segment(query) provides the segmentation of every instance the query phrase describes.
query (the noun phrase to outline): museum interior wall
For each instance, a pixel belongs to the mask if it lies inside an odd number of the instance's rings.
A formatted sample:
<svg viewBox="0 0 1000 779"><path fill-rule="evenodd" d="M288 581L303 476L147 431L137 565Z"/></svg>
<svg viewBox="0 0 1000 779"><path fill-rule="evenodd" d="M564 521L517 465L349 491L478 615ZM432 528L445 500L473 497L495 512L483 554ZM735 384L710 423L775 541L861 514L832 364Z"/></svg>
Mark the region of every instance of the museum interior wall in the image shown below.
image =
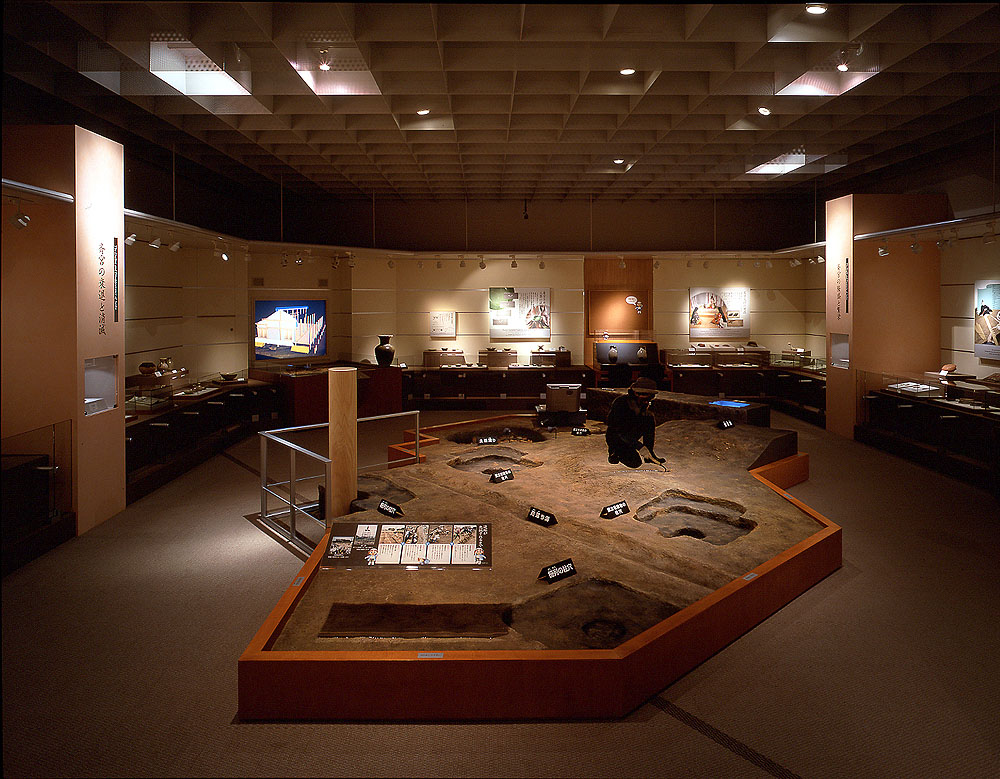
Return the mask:
<svg viewBox="0 0 1000 779"><path fill-rule="evenodd" d="M974 341L973 322L973 313L975 306L974 285L977 280L997 278L1000 273L1000 242L984 243L982 239L977 238L957 242L941 251L940 290L941 320L940 327L941 364L955 363L959 373L969 373L980 377L1000 370L1000 361L987 360L975 356L971 347Z"/></svg>

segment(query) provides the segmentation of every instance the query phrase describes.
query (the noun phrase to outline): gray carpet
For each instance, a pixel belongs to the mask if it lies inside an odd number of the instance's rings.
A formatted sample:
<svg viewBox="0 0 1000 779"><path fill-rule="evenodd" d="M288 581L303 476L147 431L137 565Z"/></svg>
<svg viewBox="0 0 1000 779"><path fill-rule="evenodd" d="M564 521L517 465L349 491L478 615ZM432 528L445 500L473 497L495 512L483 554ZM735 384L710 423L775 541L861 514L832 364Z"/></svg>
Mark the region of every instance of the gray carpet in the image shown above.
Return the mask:
<svg viewBox="0 0 1000 779"><path fill-rule="evenodd" d="M812 477L790 491L844 527L844 567L621 721L576 723L250 724L236 722L236 660L302 563L243 517L259 510L256 440L241 443L136 503L115 518L3 579L3 771L5 776L331 776L1000 777L1000 680L1000 507L989 494L776 413L772 425L799 430L801 450L811 454ZM422 424L443 421L428 412Z"/></svg>

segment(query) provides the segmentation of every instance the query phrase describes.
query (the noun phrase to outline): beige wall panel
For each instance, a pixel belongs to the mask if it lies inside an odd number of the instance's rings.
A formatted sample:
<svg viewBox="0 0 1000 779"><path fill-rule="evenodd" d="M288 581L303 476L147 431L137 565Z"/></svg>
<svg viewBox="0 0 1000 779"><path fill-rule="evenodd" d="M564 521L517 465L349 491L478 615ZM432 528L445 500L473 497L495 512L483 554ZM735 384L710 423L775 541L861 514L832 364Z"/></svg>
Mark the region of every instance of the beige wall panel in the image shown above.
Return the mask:
<svg viewBox="0 0 1000 779"><path fill-rule="evenodd" d="M126 349L128 354L160 349L170 346L176 346L184 343L184 320L180 318L155 318L157 319L133 320L127 321L125 334L126 342Z"/></svg>
<svg viewBox="0 0 1000 779"><path fill-rule="evenodd" d="M974 341L974 333L973 322L971 318L964 319L960 318L941 318L941 348L963 351L973 351ZM928 366L928 370L938 366Z"/></svg>
<svg viewBox="0 0 1000 779"><path fill-rule="evenodd" d="M389 289L379 289L375 290L354 290L352 297L352 311L356 313L367 313L384 312L395 313L396 307L396 297L395 290Z"/></svg>
<svg viewBox="0 0 1000 779"><path fill-rule="evenodd" d="M949 349L941 349L941 365L952 363L957 364L957 372L970 374L982 378L997 371L995 362L980 360L972 352Z"/></svg>
<svg viewBox="0 0 1000 779"><path fill-rule="evenodd" d="M975 287L973 282L968 284L941 285L941 309L942 317L972 317L975 304Z"/></svg>
<svg viewBox="0 0 1000 779"><path fill-rule="evenodd" d="M826 319L824 314L818 314L806 313L804 319L804 333L808 335L826 337Z"/></svg>
<svg viewBox="0 0 1000 779"><path fill-rule="evenodd" d="M805 289L804 312L821 312L825 313L826 299L825 287L817 289Z"/></svg>
<svg viewBox="0 0 1000 779"><path fill-rule="evenodd" d="M397 272L395 268L387 268L386 259L360 259L356 261L356 265L352 273L352 282L354 289L387 288L394 288L396 284L396 278Z"/></svg>
<svg viewBox="0 0 1000 779"><path fill-rule="evenodd" d="M128 287L125 291L125 320L159 317L177 317L192 313L191 308L184 305L184 291L178 288L166 287ZM189 309L186 313L185 308Z"/></svg>
<svg viewBox="0 0 1000 779"><path fill-rule="evenodd" d="M326 298L328 302L328 315L336 312L351 313L352 309L352 294L351 290L330 289L326 293Z"/></svg>
<svg viewBox="0 0 1000 779"><path fill-rule="evenodd" d="M194 272L194 277L188 281L188 285L203 287L235 287L246 286L246 263L241 259L232 258L227 263L214 256L212 252L205 250L190 251L191 256L185 258ZM182 250L176 254L188 254ZM235 255L235 249L230 251Z"/></svg>
<svg viewBox="0 0 1000 779"><path fill-rule="evenodd" d="M181 331L184 337L183 343L191 345L222 343L247 343L246 331L241 326L245 319L239 320L235 317L203 317L191 318L183 320Z"/></svg>
<svg viewBox="0 0 1000 779"><path fill-rule="evenodd" d="M804 333L804 319L802 314L797 312L762 312L753 312L751 331L754 335L800 334Z"/></svg>
<svg viewBox="0 0 1000 779"><path fill-rule="evenodd" d="M194 378L223 371L238 371L247 368L247 348L245 344L229 344L224 343L185 347L181 354L182 362ZM179 362L175 356L174 363Z"/></svg>
<svg viewBox="0 0 1000 779"><path fill-rule="evenodd" d="M758 312L802 312L805 307L806 294L804 289L782 289L766 288L764 289L751 289L750 296L750 308L752 316Z"/></svg>
<svg viewBox="0 0 1000 779"><path fill-rule="evenodd" d="M995 241L991 244L984 244L980 238L958 241L954 247L946 249L942 252L941 282L945 284L956 283L971 283L984 278L995 278L998 274L997 268L1000 267L1000 241Z"/></svg>
<svg viewBox="0 0 1000 779"><path fill-rule="evenodd" d="M350 313L330 312L328 309L327 322L328 338L338 335L349 337L352 331L352 316Z"/></svg>
<svg viewBox="0 0 1000 779"><path fill-rule="evenodd" d="M401 313L419 313L433 311L479 312L484 314L488 309L488 292L484 290L444 289L424 290L401 289L397 292L396 299L397 311Z"/></svg>
<svg viewBox="0 0 1000 779"><path fill-rule="evenodd" d="M200 288L194 291L196 316L206 316L233 315L246 311L245 302L245 292L241 289L229 288Z"/></svg>
<svg viewBox="0 0 1000 779"><path fill-rule="evenodd" d="M181 286L192 283L189 263L184 257L184 252L173 253L162 249L158 250L149 248L146 244L138 242L125 247L126 261L126 284L131 285L158 286Z"/></svg>

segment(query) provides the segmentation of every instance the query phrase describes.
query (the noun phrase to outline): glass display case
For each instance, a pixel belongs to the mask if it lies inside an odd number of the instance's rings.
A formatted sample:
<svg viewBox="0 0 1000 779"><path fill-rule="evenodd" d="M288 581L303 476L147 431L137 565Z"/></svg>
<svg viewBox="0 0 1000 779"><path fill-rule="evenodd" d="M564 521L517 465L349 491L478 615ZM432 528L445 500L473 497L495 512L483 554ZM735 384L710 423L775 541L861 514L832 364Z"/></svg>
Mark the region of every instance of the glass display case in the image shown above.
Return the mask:
<svg viewBox="0 0 1000 779"><path fill-rule="evenodd" d="M668 368L702 368L712 366L714 357L713 353L705 349L699 349L692 347L688 349L667 350L665 355Z"/></svg>
<svg viewBox="0 0 1000 779"><path fill-rule="evenodd" d="M88 416L115 408L118 404L117 355L84 359L84 416Z"/></svg>

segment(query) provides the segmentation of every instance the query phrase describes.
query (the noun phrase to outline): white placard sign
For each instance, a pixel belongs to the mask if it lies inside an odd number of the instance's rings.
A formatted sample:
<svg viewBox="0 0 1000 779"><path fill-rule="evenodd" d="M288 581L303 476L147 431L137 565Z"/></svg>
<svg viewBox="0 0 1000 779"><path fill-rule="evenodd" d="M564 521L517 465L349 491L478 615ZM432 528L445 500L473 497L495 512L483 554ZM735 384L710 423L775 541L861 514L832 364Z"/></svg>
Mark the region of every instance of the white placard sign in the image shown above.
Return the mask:
<svg viewBox="0 0 1000 779"><path fill-rule="evenodd" d="M976 357L995 360L1000 359L1000 279L975 281L974 316L974 353Z"/></svg>
<svg viewBox="0 0 1000 779"><path fill-rule="evenodd" d="M430 311L430 321L429 334L431 338L454 338L456 335L456 312L452 311Z"/></svg>
<svg viewBox="0 0 1000 779"><path fill-rule="evenodd" d="M689 288L689 334L691 339L727 338L750 338L749 288Z"/></svg>
<svg viewBox="0 0 1000 779"><path fill-rule="evenodd" d="M490 338L499 340L524 339L550 341L551 323L550 288L500 287L489 287Z"/></svg>

